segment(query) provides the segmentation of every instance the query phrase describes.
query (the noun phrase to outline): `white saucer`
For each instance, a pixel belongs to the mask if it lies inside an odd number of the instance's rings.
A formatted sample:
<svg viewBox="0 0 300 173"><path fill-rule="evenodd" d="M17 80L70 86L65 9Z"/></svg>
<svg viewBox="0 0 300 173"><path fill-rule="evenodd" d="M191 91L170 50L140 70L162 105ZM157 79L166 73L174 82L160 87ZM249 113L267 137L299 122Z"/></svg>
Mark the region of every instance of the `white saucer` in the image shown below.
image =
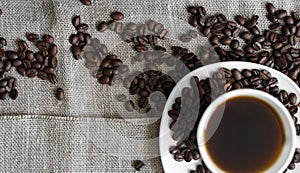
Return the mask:
<svg viewBox="0 0 300 173"><path fill-rule="evenodd" d="M163 166L165 173L188 173L192 170L196 170L196 166L201 163L198 159L198 161L193 160L189 163L184 161L180 162L175 161L173 157L169 152L169 148L176 145L176 141L173 140L171 136L172 134L171 129L170 131L169 126L172 121L167 112L172 109L172 104L174 103L176 98L180 96L180 92L182 88L190 86L189 79L193 76L197 76L201 80L206 78L218 69L224 67L230 69L236 68L240 70L245 69L264 69L270 72L272 76L278 78L278 87L285 90L289 93L292 92L296 94L299 102L300 94L300 90L298 86L289 78L285 75L278 71L268 67L262 65L246 62L239 62L234 61L230 62L225 62L217 63L205 66L195 70L191 72L179 81L171 93L166 103L163 113L161 121L159 139L160 153ZM296 164L296 169L286 172L293 173L300 172L300 164ZM297 112L297 118L299 119L300 110Z"/></svg>

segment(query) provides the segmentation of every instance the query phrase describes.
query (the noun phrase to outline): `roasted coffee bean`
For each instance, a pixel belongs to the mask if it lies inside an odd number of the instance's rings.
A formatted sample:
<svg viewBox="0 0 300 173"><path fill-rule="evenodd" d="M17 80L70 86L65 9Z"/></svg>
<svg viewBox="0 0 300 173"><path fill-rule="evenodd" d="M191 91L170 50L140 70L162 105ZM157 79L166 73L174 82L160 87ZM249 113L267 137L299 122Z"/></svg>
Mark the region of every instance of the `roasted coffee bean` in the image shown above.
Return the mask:
<svg viewBox="0 0 300 173"><path fill-rule="evenodd" d="M289 43L293 46L295 46L297 42L297 40L296 36L292 35L290 36L289 37Z"/></svg>
<svg viewBox="0 0 300 173"><path fill-rule="evenodd" d="M89 28L89 26L87 24L83 23L79 24L76 28L76 30L79 32L86 32Z"/></svg>
<svg viewBox="0 0 300 173"><path fill-rule="evenodd" d="M187 8L188 12L192 14L197 14L198 13L198 9L196 7L192 6L191 6Z"/></svg>
<svg viewBox="0 0 300 173"><path fill-rule="evenodd" d="M251 45L248 45L244 47L244 51L247 53L252 54L256 51L255 50Z"/></svg>
<svg viewBox="0 0 300 173"><path fill-rule="evenodd" d="M262 45L258 42L254 42L252 46L256 51L259 51L262 47Z"/></svg>
<svg viewBox="0 0 300 173"><path fill-rule="evenodd" d="M0 99L2 100L6 100L9 96L9 92L8 91L4 91L4 92L0 94Z"/></svg>
<svg viewBox="0 0 300 173"><path fill-rule="evenodd" d="M272 3L268 3L266 4L266 8L268 12L268 13L273 14L275 13L276 9Z"/></svg>
<svg viewBox="0 0 300 173"><path fill-rule="evenodd" d="M294 115L295 114L296 114L298 110L297 106L290 106L289 109L288 109L290 113ZM297 123L297 119L298 121L297 117L295 117L293 118L295 123Z"/></svg>
<svg viewBox="0 0 300 173"><path fill-rule="evenodd" d="M289 100L291 105L295 105L297 101L297 97L295 93L291 93L290 95L289 93Z"/></svg>
<svg viewBox="0 0 300 173"><path fill-rule="evenodd" d="M280 31L282 27L280 23L278 22L272 24L268 27L272 30L275 31Z"/></svg>
<svg viewBox="0 0 300 173"><path fill-rule="evenodd" d="M4 88L5 87L8 85L8 80L7 79L4 79L0 80L0 87Z"/></svg>
<svg viewBox="0 0 300 173"><path fill-rule="evenodd" d="M260 35L260 31L258 27L256 26L253 27L248 30L252 33L252 34L256 36L256 35Z"/></svg>
<svg viewBox="0 0 300 173"><path fill-rule="evenodd" d="M245 26L246 28L250 29L256 26L257 22L256 16L255 18L254 15L250 20L246 21Z"/></svg>
<svg viewBox="0 0 300 173"><path fill-rule="evenodd" d="M56 75L54 73L50 73L49 75L48 73L48 78L50 82L50 83L55 84L57 83Z"/></svg>
<svg viewBox="0 0 300 173"><path fill-rule="evenodd" d="M111 13L110 17L114 20L120 20L124 19L124 14L120 12L116 11L116 12Z"/></svg>
<svg viewBox="0 0 300 173"><path fill-rule="evenodd" d="M228 37L224 37L220 39L220 43L222 43L224 45L229 45L231 43L231 39Z"/></svg>
<svg viewBox="0 0 300 173"><path fill-rule="evenodd" d="M252 34L246 31L240 33L240 38L242 38L242 39L247 41L251 39L252 36L250 35Z"/></svg>
<svg viewBox="0 0 300 173"><path fill-rule="evenodd" d="M26 71L26 73L27 77L32 78L36 77L38 75L38 71L35 69L30 69Z"/></svg>
<svg viewBox="0 0 300 173"><path fill-rule="evenodd" d="M26 71L25 67L21 66L20 66L16 68L18 69L17 70L20 75L25 76L26 72Z"/></svg>
<svg viewBox="0 0 300 173"><path fill-rule="evenodd" d="M89 44L91 44L92 40L92 36L90 34L86 33L84 33L84 43Z"/></svg>
<svg viewBox="0 0 300 173"><path fill-rule="evenodd" d="M102 84L108 84L110 80L109 76L104 75L99 78L99 82Z"/></svg>
<svg viewBox="0 0 300 173"><path fill-rule="evenodd" d="M216 36L214 35L210 37L210 43L213 45L218 45L219 44L219 40L220 40L219 36Z"/></svg>
<svg viewBox="0 0 300 173"><path fill-rule="evenodd" d="M43 41L39 41L36 45L36 46L40 51L45 50L47 49L48 45L49 44Z"/></svg>
<svg viewBox="0 0 300 173"><path fill-rule="evenodd" d="M49 74L53 72L54 72L54 68L49 67L45 67L44 70L45 73Z"/></svg>
<svg viewBox="0 0 300 173"><path fill-rule="evenodd" d="M232 74L236 81L237 80L238 81L242 79L242 75L240 71L237 69L233 69L232 72Z"/></svg>
<svg viewBox="0 0 300 173"><path fill-rule="evenodd" d="M58 88L56 91L56 99L59 100L63 100L64 98L64 90L62 88Z"/></svg>
<svg viewBox="0 0 300 173"><path fill-rule="evenodd" d="M223 31L222 31L225 36L230 37L232 33L231 31L232 30L228 28L224 28Z"/></svg>
<svg viewBox="0 0 300 173"><path fill-rule="evenodd" d="M197 27L198 26L198 22L197 19L198 21L198 16L196 15L192 15L194 16L191 16L189 20L189 24L193 26L193 27Z"/></svg>
<svg viewBox="0 0 300 173"><path fill-rule="evenodd" d="M237 40L232 40L230 44L230 48L233 49L238 49L239 45L239 41Z"/></svg>
<svg viewBox="0 0 300 173"><path fill-rule="evenodd" d="M141 89L138 94L142 97L148 97L150 93L146 90L145 89Z"/></svg>
<svg viewBox="0 0 300 173"><path fill-rule="evenodd" d="M18 56L17 52L11 51L6 51L5 53L6 57L10 60L14 60L18 58Z"/></svg>
<svg viewBox="0 0 300 173"><path fill-rule="evenodd" d="M107 30L108 26L109 25L105 22L103 21L99 23L97 27L97 30L101 32L103 32Z"/></svg>
<svg viewBox="0 0 300 173"><path fill-rule="evenodd" d="M148 98L146 97L141 97L138 101L138 106L141 108L145 108L148 104Z"/></svg>
<svg viewBox="0 0 300 173"><path fill-rule="evenodd" d="M295 168L295 163L291 162L288 167L289 170L294 170Z"/></svg>
<svg viewBox="0 0 300 173"><path fill-rule="evenodd" d="M84 5L89 6L91 5L91 0L80 0Z"/></svg>
<svg viewBox="0 0 300 173"><path fill-rule="evenodd" d="M57 48L58 47L54 44L50 44L49 50L49 54L53 57L55 57L58 51Z"/></svg>
<svg viewBox="0 0 300 173"><path fill-rule="evenodd" d="M13 78L9 78L8 81L7 85L9 89L10 87L11 89L16 87L17 85L17 79Z"/></svg>
<svg viewBox="0 0 300 173"><path fill-rule="evenodd" d="M133 162L133 166L136 171L141 171L141 170L144 166L145 164L140 160L136 160L134 161Z"/></svg>
<svg viewBox="0 0 300 173"><path fill-rule="evenodd" d="M72 19L72 23L74 27L76 27L81 23L81 19L80 16L74 16Z"/></svg>
<svg viewBox="0 0 300 173"><path fill-rule="evenodd" d="M25 55L27 60L29 61L33 61L35 57L34 58L34 53L31 51L26 51Z"/></svg>
<svg viewBox="0 0 300 173"><path fill-rule="evenodd" d="M54 38L50 35L44 35L43 37L43 41L49 44L53 44L54 42Z"/></svg>
<svg viewBox="0 0 300 173"><path fill-rule="evenodd" d="M6 60L3 65L2 70L6 71L10 71L10 70L12 67L11 61L7 60Z"/></svg>
<svg viewBox="0 0 300 173"><path fill-rule="evenodd" d="M287 11L285 10L276 10L274 13L277 19L282 19L287 15Z"/></svg>
<svg viewBox="0 0 300 173"><path fill-rule="evenodd" d="M222 23L225 23L227 20L226 16L223 14L219 13L217 16L218 21Z"/></svg>
<svg viewBox="0 0 300 173"><path fill-rule="evenodd" d="M16 89L12 89L9 94L11 99L14 100L18 97L18 91Z"/></svg>
<svg viewBox="0 0 300 173"><path fill-rule="evenodd" d="M258 35L254 37L254 41L261 43L264 41L265 41L265 36L263 35Z"/></svg>
<svg viewBox="0 0 300 173"><path fill-rule="evenodd" d="M5 39L2 37L0 37L0 48L4 48L2 47L7 46L7 42L6 39Z"/></svg>
<svg viewBox="0 0 300 173"><path fill-rule="evenodd" d="M34 61L31 65L32 68L36 69L40 69L42 67L41 63L35 62Z"/></svg>
<svg viewBox="0 0 300 173"><path fill-rule="evenodd" d="M71 36L70 34L69 41L72 45L77 45L79 43L79 39L78 35L74 34L72 34Z"/></svg>
<svg viewBox="0 0 300 173"><path fill-rule="evenodd" d="M184 155L184 159L186 162L190 162L193 158L192 153L190 152L186 152Z"/></svg>
<svg viewBox="0 0 300 173"><path fill-rule="evenodd" d="M74 45L71 47L71 51L75 60L78 60L82 58L82 52L79 46Z"/></svg>
<svg viewBox="0 0 300 173"><path fill-rule="evenodd" d="M118 66L122 65L123 62L119 59L114 59L113 61L112 59L111 65L114 67L120 67Z"/></svg>
<svg viewBox="0 0 300 173"><path fill-rule="evenodd" d="M33 33L30 33L26 34L26 36L28 40L28 41L33 42L35 42L39 40L39 35Z"/></svg>
<svg viewBox="0 0 300 173"><path fill-rule="evenodd" d="M235 18L236 21L239 25L244 26L244 25L246 21L245 17L241 16L242 15L237 15Z"/></svg>
<svg viewBox="0 0 300 173"><path fill-rule="evenodd" d="M135 45L134 48L137 52L147 51L148 50L147 46L140 44L142 45Z"/></svg>
<svg viewBox="0 0 300 173"><path fill-rule="evenodd" d="M84 40L84 33L82 32L78 32L77 35L80 43L81 41L83 44Z"/></svg>
<svg viewBox="0 0 300 173"><path fill-rule="evenodd" d="M28 45L24 40L20 40L18 44L19 46L20 52L26 52L24 51L28 50L29 46Z"/></svg>
<svg viewBox="0 0 300 173"><path fill-rule="evenodd" d="M39 71L38 74L38 78L43 79L41 80L46 80L48 78L47 73L43 72L44 71Z"/></svg>

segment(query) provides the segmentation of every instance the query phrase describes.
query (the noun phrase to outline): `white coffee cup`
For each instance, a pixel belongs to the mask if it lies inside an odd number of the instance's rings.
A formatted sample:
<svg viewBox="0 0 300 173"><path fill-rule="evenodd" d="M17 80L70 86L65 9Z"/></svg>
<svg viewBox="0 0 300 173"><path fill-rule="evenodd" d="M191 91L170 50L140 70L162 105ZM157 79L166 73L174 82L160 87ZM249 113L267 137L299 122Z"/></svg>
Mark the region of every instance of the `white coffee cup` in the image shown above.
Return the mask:
<svg viewBox="0 0 300 173"><path fill-rule="evenodd" d="M274 108L274 109L278 114L283 124L283 128L285 136L285 142L281 152L274 164L269 167L270 168L264 172L271 173L279 173L284 171L288 166L292 160L294 153L296 148L300 148L300 137L296 135L296 131L294 123L292 118L290 114L283 104L273 96L269 94L262 91L251 89L239 89L224 94L215 99L209 106L204 113L200 121L197 131L197 140L200 153L202 158L206 165L212 172L217 173L221 173L225 171L220 168L214 163L205 146L206 140L210 137L206 138L204 134L211 116L218 107L220 105L229 99L242 96L248 96L256 98L263 101L267 103Z"/></svg>

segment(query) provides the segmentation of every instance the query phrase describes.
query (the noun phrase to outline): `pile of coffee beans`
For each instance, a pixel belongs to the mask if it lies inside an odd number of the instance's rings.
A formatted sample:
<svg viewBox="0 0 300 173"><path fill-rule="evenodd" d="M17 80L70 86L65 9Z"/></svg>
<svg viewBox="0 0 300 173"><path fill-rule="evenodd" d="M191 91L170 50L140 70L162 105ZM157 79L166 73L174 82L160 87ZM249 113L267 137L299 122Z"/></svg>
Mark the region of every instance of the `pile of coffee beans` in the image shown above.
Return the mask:
<svg viewBox="0 0 300 173"><path fill-rule="evenodd" d="M149 103L149 96L153 93L157 91L161 93L161 95L157 95L157 94L152 95L150 99L156 104L156 109L157 107L158 111L162 112L165 103L163 101L165 100L160 97L164 97L166 98L168 97L172 89L175 85L175 82L168 75L164 74L161 72L153 70L149 70L142 73L137 72L133 74L129 74L125 79L123 83L123 86L128 89L129 89L129 93L132 95L137 95L138 99L137 104L140 109L148 108L148 110L150 106ZM130 112L131 112L136 108L137 108L132 100L129 100L124 103L125 108Z"/></svg>
<svg viewBox="0 0 300 173"><path fill-rule="evenodd" d="M13 100L15 100L18 96L18 91L16 90L17 84L17 80L16 78L7 76L7 72L12 68L12 59L13 61L15 60L11 58L13 58L11 54L13 52L9 51L6 51L3 49L6 45L7 47L7 42L5 38L1 37L0 38L0 100L5 100L9 98L9 97ZM17 56L17 53L14 55L13 56Z"/></svg>
<svg viewBox="0 0 300 173"><path fill-rule="evenodd" d="M32 33L28 33L26 36L29 41L34 43L38 49L38 52L34 52L30 50L25 40L19 40L19 50L16 56L17 57L13 62L12 60L12 65L16 67L18 72L23 76L26 76L30 78L38 77L42 80L49 80L53 85L57 83L55 72L58 64L58 60L56 56L58 51L57 47L54 43L54 38L49 35L45 35L40 39L39 35ZM11 56L15 53L11 52Z"/></svg>
<svg viewBox="0 0 300 173"><path fill-rule="evenodd" d="M69 38L69 41L72 46L71 47L71 51L75 60L83 59L82 58L83 54L82 51L83 49L86 45L91 43L91 35L87 33L87 31L89 28L90 27L86 24L81 22L81 20L80 16L74 16L72 20L72 23L75 28L77 32L77 34L71 34Z"/></svg>
<svg viewBox="0 0 300 173"><path fill-rule="evenodd" d="M132 165L136 171L141 171L141 169L146 165L140 160L134 160Z"/></svg>
<svg viewBox="0 0 300 173"><path fill-rule="evenodd" d="M123 64L122 60L118 59L119 58L115 55L109 55L105 58L104 58L100 65L100 67L96 75L96 77L98 80L100 84L107 84L109 85L118 84L122 83L123 79L123 76L127 74L129 71L129 69L127 65L123 65Z"/></svg>
<svg viewBox="0 0 300 173"><path fill-rule="evenodd" d="M82 4L87 5L85 6L90 6L92 4L91 0L80 0Z"/></svg>
<svg viewBox="0 0 300 173"><path fill-rule="evenodd" d="M298 135L300 134L300 130L297 117L295 115L298 110L296 93L289 93L285 90L281 90L277 85L278 83L278 79L271 76L270 72L265 70L251 69L242 69L244 70L222 68L213 74L211 78L200 80L197 77L191 78L191 87L182 88L182 97L176 98L175 102L172 106L172 108L168 113L173 120L173 121L170 125L170 129L174 132L172 136L173 140L179 141L179 144L170 148L170 152L176 161L185 161L189 162L193 159L196 160L200 159L196 136L197 127L202 115L211 102L217 97L222 94L229 91L242 88L251 88L261 90L271 94L284 104L289 111L294 121ZM300 162L300 160L294 159L291 164ZM200 102L196 99L196 94L199 94ZM295 157L299 155L296 151ZM201 106L197 107L197 104Z"/></svg>
<svg viewBox="0 0 300 173"><path fill-rule="evenodd" d="M259 16L255 15L249 18L239 15L235 16L235 21L230 21L222 14L218 14L211 16L207 16L204 7L197 7L193 6L188 8L189 13L192 15L189 22L193 26L198 27L203 35L209 38L210 42L218 54L221 61L247 61L262 64L273 68L282 72L290 77L299 86L299 65L299 56L300 50L295 47L297 40L300 36L300 19L297 13L293 12L289 15L287 11L282 9L276 9L273 4L267 2L266 7L268 13L267 17L271 23L268 29L261 31L257 25Z"/></svg>
<svg viewBox="0 0 300 173"><path fill-rule="evenodd" d="M37 52L34 52L29 49L27 42L23 40L19 40L18 43L19 51L8 50L4 51L2 48L8 44L4 38L0 38L0 64L1 68L0 72L1 74L0 85L0 99L4 100L8 98L9 95L12 100L18 98L18 91L15 89L17 84L17 79L12 77L8 77L6 73L10 71L14 67L20 75L25 76L29 78L33 78L37 77L42 80L48 80L50 83L55 84L57 83L55 72L58 65L58 60L56 56L58 52L58 48L54 42L54 38L50 35L45 35L40 39L39 35L32 33L27 33L26 36L29 41L34 43L38 50Z"/></svg>

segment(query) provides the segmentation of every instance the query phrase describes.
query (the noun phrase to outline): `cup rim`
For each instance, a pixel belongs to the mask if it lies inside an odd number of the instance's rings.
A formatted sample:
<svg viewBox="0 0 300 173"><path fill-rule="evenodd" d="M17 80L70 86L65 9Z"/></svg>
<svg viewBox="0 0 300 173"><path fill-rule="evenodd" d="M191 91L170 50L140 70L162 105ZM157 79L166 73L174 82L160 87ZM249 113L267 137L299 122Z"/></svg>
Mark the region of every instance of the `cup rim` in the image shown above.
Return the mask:
<svg viewBox="0 0 300 173"><path fill-rule="evenodd" d="M216 107L225 102L229 99L234 98L240 96L248 96L255 97L259 99L264 101L272 106L277 110L284 112L280 116L281 120L286 119L287 123L283 122L283 126L285 133L286 137L286 141L290 140L290 144L286 150L289 152L285 158L282 158L284 154L284 148L282 150L282 152L275 163L269 168L264 172L269 172L270 169L276 169L277 172L283 172L288 166L293 156L293 152L296 148L296 132L294 124L289 112L281 102L271 95L262 91L257 90L253 89L238 89L223 94L216 98L208 107L203 114L198 126L197 131L197 140L198 146L202 159L205 163L208 168L213 172L225 172L219 168L211 159L205 146L203 143L204 139L204 135L206 124ZM279 161L285 159L282 165L278 165ZM267 99L260 98L259 96L262 96ZM286 142L283 147L287 146Z"/></svg>

